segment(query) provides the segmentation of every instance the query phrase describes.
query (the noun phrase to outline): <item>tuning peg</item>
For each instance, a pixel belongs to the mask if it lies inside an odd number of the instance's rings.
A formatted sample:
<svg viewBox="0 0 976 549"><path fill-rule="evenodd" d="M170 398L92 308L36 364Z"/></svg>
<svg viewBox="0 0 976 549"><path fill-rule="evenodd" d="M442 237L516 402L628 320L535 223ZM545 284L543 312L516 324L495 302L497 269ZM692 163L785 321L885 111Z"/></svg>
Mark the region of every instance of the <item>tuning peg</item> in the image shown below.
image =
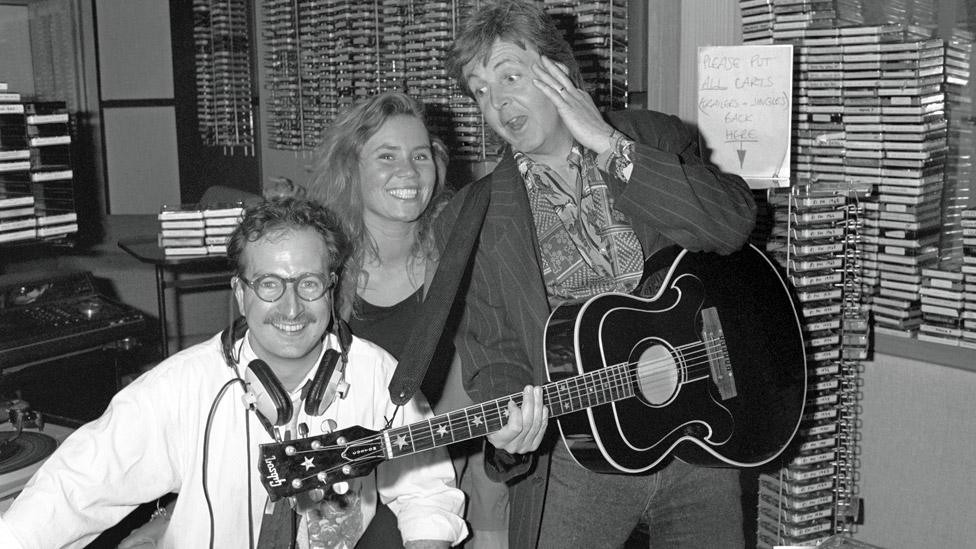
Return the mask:
<svg viewBox="0 0 976 549"><path fill-rule="evenodd" d="M325 491L320 488L316 488L289 498L294 509L299 513L303 513L309 510L314 509L321 500L324 499Z"/></svg>
<svg viewBox="0 0 976 549"><path fill-rule="evenodd" d="M349 488L348 482L342 481L344 482L333 483L332 488L333 492L339 495L343 495L348 492Z"/></svg>

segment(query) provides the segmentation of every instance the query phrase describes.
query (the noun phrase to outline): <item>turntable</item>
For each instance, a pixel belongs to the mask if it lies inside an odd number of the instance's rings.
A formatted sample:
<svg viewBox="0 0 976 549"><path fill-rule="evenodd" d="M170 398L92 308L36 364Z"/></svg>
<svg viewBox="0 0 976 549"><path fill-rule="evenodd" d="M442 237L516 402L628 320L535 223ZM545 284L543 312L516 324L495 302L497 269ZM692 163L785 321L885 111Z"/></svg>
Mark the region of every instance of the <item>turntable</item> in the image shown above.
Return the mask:
<svg viewBox="0 0 976 549"><path fill-rule="evenodd" d="M14 471L34 464L43 460L52 453L57 446L57 441L51 436L43 433L30 431L2 431L0 435L0 475Z"/></svg>
<svg viewBox="0 0 976 549"><path fill-rule="evenodd" d="M45 424L40 413L32 411L25 401L16 400L0 401L0 510L4 510L43 462L70 433L71 429L59 425Z"/></svg>

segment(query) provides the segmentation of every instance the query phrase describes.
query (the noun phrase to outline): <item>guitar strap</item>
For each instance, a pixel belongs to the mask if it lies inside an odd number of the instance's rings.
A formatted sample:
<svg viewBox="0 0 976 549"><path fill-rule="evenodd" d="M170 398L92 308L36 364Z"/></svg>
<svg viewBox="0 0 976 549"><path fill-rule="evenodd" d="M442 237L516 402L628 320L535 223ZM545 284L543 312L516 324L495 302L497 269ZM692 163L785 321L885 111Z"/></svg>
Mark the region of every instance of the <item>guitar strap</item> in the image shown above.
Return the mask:
<svg viewBox="0 0 976 549"><path fill-rule="evenodd" d="M273 513L266 513L262 521L258 542L257 549L293 549L296 545L298 516L292 508L288 500L284 499L270 504L274 506Z"/></svg>
<svg viewBox="0 0 976 549"><path fill-rule="evenodd" d="M456 298L460 281L469 264L474 246L481 229L489 202L490 184L479 184L474 186L465 198L452 231L446 244L417 319L408 339L409 344L403 352L389 385L389 391L393 404L401 406L408 402L419 388L425 376L443 332L444 325Z"/></svg>

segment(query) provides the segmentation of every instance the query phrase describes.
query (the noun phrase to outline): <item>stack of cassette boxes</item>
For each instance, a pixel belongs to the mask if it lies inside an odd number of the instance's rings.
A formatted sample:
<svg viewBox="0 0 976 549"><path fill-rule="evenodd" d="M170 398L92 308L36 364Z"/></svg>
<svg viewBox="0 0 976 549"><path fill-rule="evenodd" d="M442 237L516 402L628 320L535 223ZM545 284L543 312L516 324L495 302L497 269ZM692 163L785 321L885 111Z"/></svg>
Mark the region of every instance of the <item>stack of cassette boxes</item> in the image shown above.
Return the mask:
<svg viewBox="0 0 976 549"><path fill-rule="evenodd" d="M797 452L785 467L761 474L759 480L757 537L758 547L767 548L788 543L814 543L834 533L835 495L841 390L841 371L844 354L845 316L844 288L846 264L845 251L847 232L850 228L847 195L830 192L814 192L808 186L803 193L788 189L773 191L769 196L774 222L766 250L783 266L795 288L803 319L808 367L808 396L798 437Z"/></svg>
<svg viewBox="0 0 976 549"><path fill-rule="evenodd" d="M239 224L243 213L243 203L217 204L201 206L197 204L185 204L176 206L164 205L158 215L160 226L158 243L166 256L200 256L225 254L230 235Z"/></svg>
<svg viewBox="0 0 976 549"><path fill-rule="evenodd" d="M903 284L920 284L921 269L938 259L939 209L947 145L944 84L944 49L942 41L934 38L928 11L914 14L912 20L886 16L881 24L867 25L859 1L816 2L741 0L744 43L794 44L795 87L791 189L770 191L768 199L774 214L766 249L783 265L796 289L805 322L809 378L807 408L797 438L796 451L779 470L760 474L757 543L762 548L786 545L814 545L837 533L850 534L857 524L860 508L856 471L860 362L868 357L869 330L868 313L874 313L875 327L908 335L916 333L922 317L917 287L903 288Z"/></svg>
<svg viewBox="0 0 976 549"><path fill-rule="evenodd" d="M962 315L962 329L960 345L967 348L976 349L976 209L967 209L962 212L962 250L963 254L961 269L964 277L962 286L963 290L964 303Z"/></svg>
<svg viewBox="0 0 976 549"><path fill-rule="evenodd" d="M78 220L75 205L75 192L71 158L72 143L70 117L64 102L37 102L23 101L19 93L7 91L7 84L0 83L0 243L40 239L62 241L78 232Z"/></svg>

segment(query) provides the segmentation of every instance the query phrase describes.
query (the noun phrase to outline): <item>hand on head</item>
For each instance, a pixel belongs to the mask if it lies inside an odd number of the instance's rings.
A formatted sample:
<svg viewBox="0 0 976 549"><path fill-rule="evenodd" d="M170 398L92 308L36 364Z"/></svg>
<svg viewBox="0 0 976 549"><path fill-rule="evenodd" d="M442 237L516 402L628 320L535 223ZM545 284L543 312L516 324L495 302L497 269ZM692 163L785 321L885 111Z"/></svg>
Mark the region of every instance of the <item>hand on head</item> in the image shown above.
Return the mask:
<svg viewBox="0 0 976 549"><path fill-rule="evenodd" d="M581 145L599 154L613 146L611 137L614 130L605 120L588 92L577 87L570 78L568 69L563 65L543 55L538 63L531 67L537 78L533 81L536 87L552 101L567 128Z"/></svg>

